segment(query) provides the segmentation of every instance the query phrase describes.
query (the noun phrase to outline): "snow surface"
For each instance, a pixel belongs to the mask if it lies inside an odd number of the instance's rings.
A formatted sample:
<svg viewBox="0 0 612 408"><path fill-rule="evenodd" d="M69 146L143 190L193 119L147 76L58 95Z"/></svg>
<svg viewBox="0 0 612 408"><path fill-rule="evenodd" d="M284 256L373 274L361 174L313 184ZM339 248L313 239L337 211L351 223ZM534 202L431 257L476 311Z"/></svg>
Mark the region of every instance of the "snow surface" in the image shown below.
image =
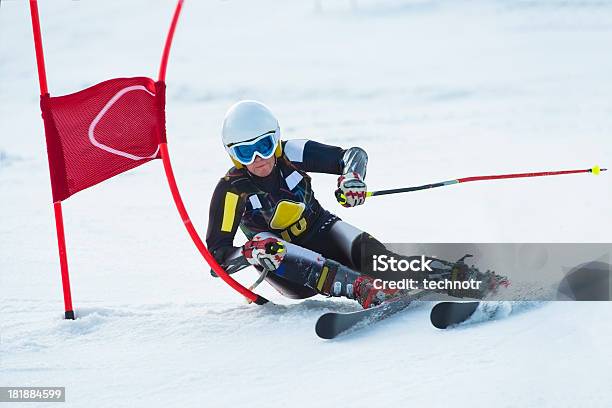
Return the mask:
<svg viewBox="0 0 612 408"><path fill-rule="evenodd" d="M67 406L109 407L216 406L339 406L606 407L612 405L611 369L612 307L609 303L554 303L531 308L502 319L444 332L430 327L426 303L375 326L329 342L316 339L313 330L316 318L326 310L356 310L353 302L316 298L301 302L286 300L264 284L261 292L279 305L250 306L219 280L213 279L187 236L172 203L160 162L151 163L80 193L63 203L77 321L64 321L52 208L28 7L26 1L3 1L0 6L0 303L0 385L67 386ZM230 165L218 138L224 110L242 97L263 100L278 114L286 138L310 138L342 146L361 145L371 155L367 181L374 190L482 174L612 165L612 53L612 2L604 0L461 1L423 0L235 1L187 1L177 32L168 71L168 136L176 174L194 223L204 235L212 188ZM315 174L314 185L322 205L386 242L611 242L612 191L609 173L598 177L583 175L463 185L404 195L375 198L357 209L339 208L333 196L335 177ZM50 92L59 96L116 76L155 75L174 2L142 0L97 2L49 0L40 4ZM256 279L254 271L243 271L238 278L246 284Z"/></svg>

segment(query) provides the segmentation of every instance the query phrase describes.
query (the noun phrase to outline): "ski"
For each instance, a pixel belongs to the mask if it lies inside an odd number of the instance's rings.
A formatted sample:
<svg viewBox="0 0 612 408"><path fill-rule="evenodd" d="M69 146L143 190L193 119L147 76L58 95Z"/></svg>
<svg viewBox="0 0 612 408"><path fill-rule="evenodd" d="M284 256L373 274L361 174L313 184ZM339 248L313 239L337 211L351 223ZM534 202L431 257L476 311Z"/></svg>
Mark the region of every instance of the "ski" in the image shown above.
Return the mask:
<svg viewBox="0 0 612 408"><path fill-rule="evenodd" d="M431 312L430 317L432 324L439 329L446 329L452 326L472 320L470 323L479 323L504 318L526 306L517 306L516 302L510 301L468 301L464 302L450 301L445 301L435 305Z"/></svg>
<svg viewBox="0 0 612 408"><path fill-rule="evenodd" d="M425 291L418 291L383 303L380 305L366 309L348 313L334 312L326 313L320 316L315 325L315 332L320 338L327 339L332 339L344 332L348 330L380 321L408 307L413 301L425 294Z"/></svg>
<svg viewBox="0 0 612 408"><path fill-rule="evenodd" d="M459 302L447 301L436 304L432 309L430 313L430 319L432 324L439 329L445 329L451 326L459 324L468 320L475 313L481 303L477 301L467 302Z"/></svg>

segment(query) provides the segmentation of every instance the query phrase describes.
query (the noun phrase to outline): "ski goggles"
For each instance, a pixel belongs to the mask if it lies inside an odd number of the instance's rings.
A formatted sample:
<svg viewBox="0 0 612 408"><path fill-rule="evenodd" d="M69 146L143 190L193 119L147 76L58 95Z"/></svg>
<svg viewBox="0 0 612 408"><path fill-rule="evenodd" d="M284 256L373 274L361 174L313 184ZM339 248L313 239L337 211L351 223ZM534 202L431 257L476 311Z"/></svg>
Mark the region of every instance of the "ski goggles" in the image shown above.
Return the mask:
<svg viewBox="0 0 612 408"><path fill-rule="evenodd" d="M263 159L267 159L273 156L279 141L279 129L268 132L252 140L233 144L227 147L228 152L233 159L244 165L253 164L257 155Z"/></svg>

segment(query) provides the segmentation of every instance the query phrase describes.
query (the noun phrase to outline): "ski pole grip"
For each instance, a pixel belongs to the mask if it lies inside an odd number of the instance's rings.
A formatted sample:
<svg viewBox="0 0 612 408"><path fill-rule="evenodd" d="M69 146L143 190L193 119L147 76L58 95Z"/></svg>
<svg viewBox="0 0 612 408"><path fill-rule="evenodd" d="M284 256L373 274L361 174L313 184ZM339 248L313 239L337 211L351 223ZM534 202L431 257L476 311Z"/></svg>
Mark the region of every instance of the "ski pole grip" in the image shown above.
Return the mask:
<svg viewBox="0 0 612 408"><path fill-rule="evenodd" d="M281 252L283 252L284 248L283 242L279 241L275 241L277 242L266 244L266 253L268 254L275 255Z"/></svg>
<svg viewBox="0 0 612 408"><path fill-rule="evenodd" d="M340 188L335 191L335 196L339 204L340 204L343 206L345 206L347 201L346 202L346 197Z"/></svg>

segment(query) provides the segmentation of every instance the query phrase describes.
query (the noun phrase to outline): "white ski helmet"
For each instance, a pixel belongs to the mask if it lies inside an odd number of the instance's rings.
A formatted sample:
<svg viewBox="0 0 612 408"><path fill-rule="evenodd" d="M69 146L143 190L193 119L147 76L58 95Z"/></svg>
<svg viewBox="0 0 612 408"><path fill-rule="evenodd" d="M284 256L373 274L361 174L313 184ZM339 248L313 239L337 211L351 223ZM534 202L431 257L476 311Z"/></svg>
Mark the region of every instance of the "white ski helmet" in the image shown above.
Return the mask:
<svg viewBox="0 0 612 408"><path fill-rule="evenodd" d="M269 108L261 102L250 100L243 100L230 107L225 116L222 128L222 140L225 148L237 168L240 168L253 162L256 156L266 159L273 156L279 157L283 153L280 141L280 129L278 121Z"/></svg>

